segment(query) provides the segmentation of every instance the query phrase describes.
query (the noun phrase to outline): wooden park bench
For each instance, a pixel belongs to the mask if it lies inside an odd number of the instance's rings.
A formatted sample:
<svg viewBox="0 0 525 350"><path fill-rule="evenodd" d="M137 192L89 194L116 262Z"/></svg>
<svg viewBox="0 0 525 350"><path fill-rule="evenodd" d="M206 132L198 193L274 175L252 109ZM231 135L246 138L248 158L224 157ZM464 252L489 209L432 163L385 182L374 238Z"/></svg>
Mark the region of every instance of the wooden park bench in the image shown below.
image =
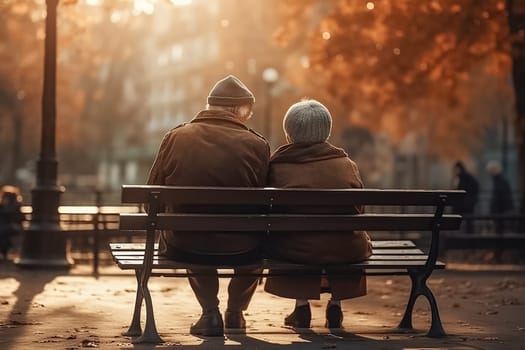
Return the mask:
<svg viewBox="0 0 525 350"><path fill-rule="evenodd" d="M158 255L158 247L155 242L157 230L189 231L204 238L209 231L238 232L262 232L284 234L290 232L366 230L370 232L377 231L431 231L430 243L426 254L411 241L403 240L372 241L373 255L367 260L359 263L324 266L307 265L264 259L245 266L265 269L257 276L269 276L268 268L276 275L295 275L318 274L327 269L332 273L346 274L364 270L367 275L407 275L411 278L412 286L405 313L399 325L400 330L412 330L412 311L417 297L423 295L428 299L431 311L431 325L427 336L438 337L446 335L441 323L435 298L426 283L434 269L443 269L446 265L437 261L440 230L458 230L462 216L444 214L444 208L462 200L463 191L386 190L362 189L294 189L140 186L122 186L122 203L140 203L146 205L148 212L135 214L123 213L120 217L120 230L146 231L146 243L111 243L110 247L114 259L121 269L134 270L138 284L134 312L130 327L124 335L137 337L135 343L147 342L154 343L163 342L157 333L148 281L151 276L184 277L190 276L186 270L195 267L195 262L174 261ZM349 215L354 205L381 206L408 206L414 210L423 206L436 207L432 214L396 214L376 214L369 212L358 215ZM221 277L231 277L233 273L222 270L238 267L240 263L230 261L210 265L208 261L197 261L200 267L204 265L218 269ZM161 211L165 204L189 207L193 207L192 213L165 213ZM146 305L146 320L144 333L141 329L140 316L143 299ZM288 207L294 207L294 212L303 207L309 214L287 214ZM250 214L228 213L228 208L241 207ZM194 210L205 207L199 212Z"/></svg>

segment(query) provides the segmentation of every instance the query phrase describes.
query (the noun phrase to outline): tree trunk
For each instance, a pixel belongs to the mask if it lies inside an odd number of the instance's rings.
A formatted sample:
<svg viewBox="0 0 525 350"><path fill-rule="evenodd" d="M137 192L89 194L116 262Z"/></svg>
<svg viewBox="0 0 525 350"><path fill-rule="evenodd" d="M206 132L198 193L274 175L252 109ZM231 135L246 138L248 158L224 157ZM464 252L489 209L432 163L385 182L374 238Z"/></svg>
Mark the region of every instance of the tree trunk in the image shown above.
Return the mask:
<svg viewBox="0 0 525 350"><path fill-rule="evenodd" d="M516 107L516 128L518 144L519 180L519 188L521 201L520 206L520 213L525 215L525 2L521 0L507 0L507 5L509 25L512 38L512 75L515 93ZM522 219L520 226L520 232L525 232L525 224Z"/></svg>

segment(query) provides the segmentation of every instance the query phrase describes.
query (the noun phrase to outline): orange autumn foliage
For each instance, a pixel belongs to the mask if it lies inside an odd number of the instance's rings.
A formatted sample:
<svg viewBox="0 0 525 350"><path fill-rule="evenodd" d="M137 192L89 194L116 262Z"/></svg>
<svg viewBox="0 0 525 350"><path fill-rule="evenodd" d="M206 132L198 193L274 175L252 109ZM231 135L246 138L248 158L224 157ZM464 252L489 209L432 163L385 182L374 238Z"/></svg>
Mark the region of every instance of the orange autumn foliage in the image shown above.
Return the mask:
<svg viewBox="0 0 525 350"><path fill-rule="evenodd" d="M281 4L282 27L275 32L275 40L279 45L300 48L309 57L309 73L297 66L288 76L295 84L305 87L303 94L323 99L334 106L341 123L364 126L374 132L387 133L396 143L411 132L418 132L426 142L424 152L450 159L462 158L478 147L483 139L484 130L499 120L512 103L512 90L508 82L511 61L508 27L504 0L467 0L459 2L452 0L355 1L351 0L313 1L289 0Z"/></svg>

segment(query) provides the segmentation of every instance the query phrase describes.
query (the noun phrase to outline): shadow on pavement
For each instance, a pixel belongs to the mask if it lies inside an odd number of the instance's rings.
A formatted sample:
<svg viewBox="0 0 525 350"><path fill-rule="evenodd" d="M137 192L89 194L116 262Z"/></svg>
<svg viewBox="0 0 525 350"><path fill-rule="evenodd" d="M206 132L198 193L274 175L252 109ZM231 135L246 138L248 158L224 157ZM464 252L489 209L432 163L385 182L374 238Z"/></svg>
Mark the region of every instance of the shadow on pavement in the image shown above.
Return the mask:
<svg viewBox="0 0 525 350"><path fill-rule="evenodd" d="M417 333L409 338L404 334L397 333L397 338L392 331L392 337L387 336L380 339L364 336L342 331L326 334L320 334L313 331L306 331L302 330L297 339L282 341L278 334L268 333L263 334L265 339L261 339L262 334L234 335L229 335L225 337L198 337L203 341L198 344L188 344L169 342L157 345L151 344L119 344L119 349L139 350L162 349L193 350L224 349L255 349L259 350L302 349L344 349L381 350L434 349L481 350L482 348L466 344L456 337L448 337L440 339L425 338L424 333Z"/></svg>
<svg viewBox="0 0 525 350"><path fill-rule="evenodd" d="M25 331L23 326L40 324L41 323L30 318L28 314L30 309L34 306L34 298L44 291L46 285L54 280L58 276L67 272L59 270L52 271L26 270L16 270L16 268L8 265L14 265L10 262L5 262L3 267L7 267L9 272L0 274L0 279L12 278L19 282L17 289L11 294L17 299L9 313L0 319L0 330L3 328L15 328L15 330L10 332L8 336L2 336L1 348L6 350L15 348L17 338L22 335ZM27 274L31 274L31 278L27 278ZM26 274L22 279L21 274Z"/></svg>

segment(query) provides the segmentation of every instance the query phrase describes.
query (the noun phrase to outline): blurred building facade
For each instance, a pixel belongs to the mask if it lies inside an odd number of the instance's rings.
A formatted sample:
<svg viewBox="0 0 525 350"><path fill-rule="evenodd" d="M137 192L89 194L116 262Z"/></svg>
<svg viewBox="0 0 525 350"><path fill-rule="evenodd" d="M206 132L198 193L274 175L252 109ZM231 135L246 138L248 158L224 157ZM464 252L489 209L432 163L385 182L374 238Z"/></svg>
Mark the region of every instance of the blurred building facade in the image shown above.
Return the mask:
<svg viewBox="0 0 525 350"><path fill-rule="evenodd" d="M99 162L98 183L107 190L117 190L122 183L144 183L164 134L178 125L189 121L205 107L207 94L215 82L228 74L235 74L254 92L256 99L253 118L249 126L262 133L266 118L278 119L283 114L284 102L279 96L287 93L286 81L282 80L270 88L262 79L262 72L270 66L280 72L284 71L284 51L272 44L272 36L277 20L270 2L277 4L276 0L261 2L248 2L240 0L193 0L189 6L175 6L167 2L160 2L149 18L150 38L144 41L142 55L144 74L125 80L125 100L130 103L135 99L141 99L144 106L140 117L145 119L141 140L116 142L112 159ZM276 146L284 141L279 123L272 123L273 142ZM266 108L269 98L273 99L270 112ZM136 89L143 92L143 96L137 96Z"/></svg>

